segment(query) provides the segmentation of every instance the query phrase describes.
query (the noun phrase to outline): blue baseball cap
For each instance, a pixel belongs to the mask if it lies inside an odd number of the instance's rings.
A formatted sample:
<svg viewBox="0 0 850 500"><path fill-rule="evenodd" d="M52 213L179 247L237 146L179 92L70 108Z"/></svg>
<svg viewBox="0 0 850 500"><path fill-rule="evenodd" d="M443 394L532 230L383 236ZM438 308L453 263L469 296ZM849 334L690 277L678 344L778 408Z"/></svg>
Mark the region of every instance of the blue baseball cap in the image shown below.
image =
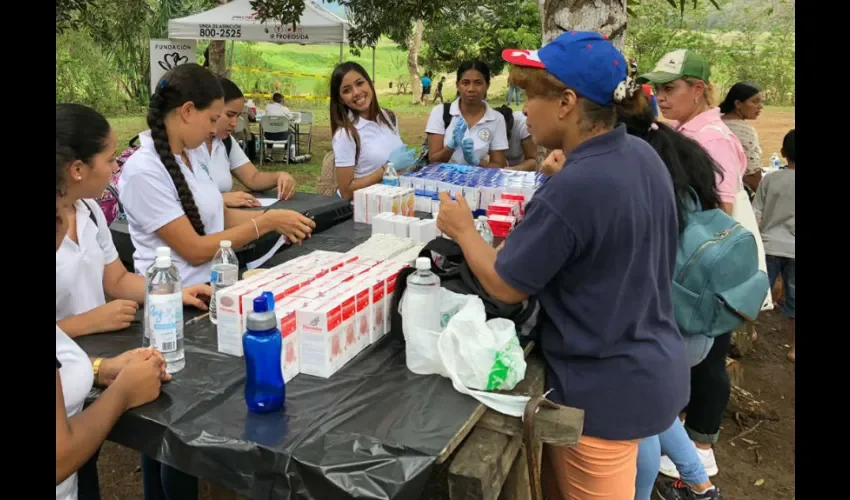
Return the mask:
<svg viewBox="0 0 850 500"><path fill-rule="evenodd" d="M620 51L604 36L595 32L568 31L563 33L550 43L538 50L514 49L505 49L502 53L503 59L513 65L545 69L564 84L575 90L585 98L604 106L611 106L614 102L614 92L618 85L626 79L628 72L628 63Z"/></svg>

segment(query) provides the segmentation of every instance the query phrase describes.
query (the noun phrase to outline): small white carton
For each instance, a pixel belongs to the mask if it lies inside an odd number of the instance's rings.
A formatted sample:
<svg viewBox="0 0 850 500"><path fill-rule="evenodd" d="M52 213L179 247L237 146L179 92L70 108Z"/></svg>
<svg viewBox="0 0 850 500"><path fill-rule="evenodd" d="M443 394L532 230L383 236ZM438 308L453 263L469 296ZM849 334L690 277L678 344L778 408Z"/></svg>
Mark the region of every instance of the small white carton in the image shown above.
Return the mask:
<svg viewBox="0 0 850 500"><path fill-rule="evenodd" d="M295 307L293 301L287 301L276 307L275 311L279 322L279 328L281 332L282 341L281 366L284 382L287 383L300 373L300 358L297 325Z"/></svg>
<svg viewBox="0 0 850 500"><path fill-rule="evenodd" d="M305 306L299 306L296 311L296 317L300 348L300 369L302 373L325 378L332 376L344 363L341 312L339 301L328 301L323 299L314 301Z"/></svg>

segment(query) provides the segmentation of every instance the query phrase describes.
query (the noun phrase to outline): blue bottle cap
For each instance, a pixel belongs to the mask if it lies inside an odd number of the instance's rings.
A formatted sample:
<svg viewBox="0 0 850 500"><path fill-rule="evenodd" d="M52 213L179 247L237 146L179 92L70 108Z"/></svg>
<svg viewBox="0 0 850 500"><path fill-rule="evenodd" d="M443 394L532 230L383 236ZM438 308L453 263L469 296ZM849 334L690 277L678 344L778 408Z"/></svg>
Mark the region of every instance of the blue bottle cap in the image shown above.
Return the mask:
<svg viewBox="0 0 850 500"><path fill-rule="evenodd" d="M253 312L258 313L267 312L274 309L274 295L270 292L264 292L259 296L253 299Z"/></svg>
<svg viewBox="0 0 850 500"><path fill-rule="evenodd" d="M274 295L271 291L266 291L261 294L261 296L266 298L268 306L268 310L274 311L275 307L275 302Z"/></svg>

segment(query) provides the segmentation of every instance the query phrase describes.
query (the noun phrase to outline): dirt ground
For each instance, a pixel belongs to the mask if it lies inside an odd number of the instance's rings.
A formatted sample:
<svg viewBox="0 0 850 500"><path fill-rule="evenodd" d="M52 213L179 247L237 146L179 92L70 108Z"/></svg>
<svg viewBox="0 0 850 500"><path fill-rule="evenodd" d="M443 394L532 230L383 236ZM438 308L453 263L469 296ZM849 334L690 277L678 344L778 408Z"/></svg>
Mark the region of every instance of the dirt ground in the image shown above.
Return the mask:
<svg viewBox="0 0 850 500"><path fill-rule="evenodd" d="M761 315L756 325L759 336L754 349L739 361L743 369L743 381L740 386L778 414L778 420L758 422L744 417L739 424L730 413L724 420L720 442L715 449L720 472L713 480L722 490L726 500L774 500L795 498L795 460L794 456L795 436L795 367L785 357L790 341L790 333L785 320L778 313L771 311ZM127 500L142 499L138 453L108 441L101 452L98 466L103 500ZM773 151L779 152L784 134L794 126L793 110L789 109L766 108L758 121L754 124L759 133L765 161ZM404 138L410 144L421 144L423 130L427 116L402 116L399 119ZM446 475L448 463L436 470L423 496L423 500L447 500ZM317 128L314 132L314 150L325 151L329 146L329 131ZM206 488L202 488L201 500L212 498ZM758 424L758 428L738 438L734 437Z"/></svg>

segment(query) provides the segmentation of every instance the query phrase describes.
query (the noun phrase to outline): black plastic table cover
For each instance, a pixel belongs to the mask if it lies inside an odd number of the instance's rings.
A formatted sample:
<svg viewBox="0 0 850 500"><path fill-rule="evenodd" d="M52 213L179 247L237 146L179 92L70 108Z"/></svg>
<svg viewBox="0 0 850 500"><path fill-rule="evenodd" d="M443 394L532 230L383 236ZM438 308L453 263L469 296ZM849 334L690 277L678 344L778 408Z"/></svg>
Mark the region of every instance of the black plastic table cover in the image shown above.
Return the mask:
<svg viewBox="0 0 850 500"><path fill-rule="evenodd" d="M216 352L216 330L206 317L188 321L184 331L187 366L163 387L161 396L154 402L124 414L108 438L196 476L207 479L252 498L336 500L350 498L387 499L419 499L437 457L476 409L478 401L454 391L448 378L415 375L406 369L404 347L387 337L365 350L328 380L301 374L287 384L285 412L262 415L248 412L244 399L244 359ZM369 238L370 226L348 221L317 235L299 247L290 247L267 262L268 267L316 249L346 251ZM92 356L113 355L141 345L142 327L140 322L121 332L89 336L79 339L80 345ZM186 318L199 315L186 309Z"/></svg>
<svg viewBox="0 0 850 500"><path fill-rule="evenodd" d="M120 259L130 271L133 271L133 254L135 250L129 233L128 222L116 219L109 228ZM304 193L298 192L292 199L275 203L275 208L285 208L301 212L308 210L320 209L338 200L337 198L311 193ZM253 243L257 250L250 253L249 261L262 255L272 247L279 237L277 233L273 232L265 235L258 241ZM276 190L252 193L258 198L277 198Z"/></svg>

